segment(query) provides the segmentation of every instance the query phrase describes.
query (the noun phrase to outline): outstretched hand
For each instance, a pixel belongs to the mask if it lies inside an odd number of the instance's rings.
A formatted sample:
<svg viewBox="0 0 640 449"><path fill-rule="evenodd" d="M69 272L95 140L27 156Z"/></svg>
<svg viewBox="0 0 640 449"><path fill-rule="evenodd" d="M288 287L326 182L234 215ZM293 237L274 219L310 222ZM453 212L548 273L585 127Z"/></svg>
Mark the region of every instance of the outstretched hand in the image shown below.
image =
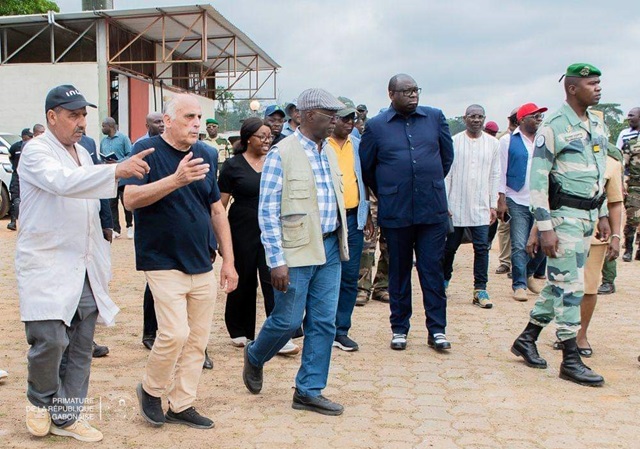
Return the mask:
<svg viewBox="0 0 640 449"><path fill-rule="evenodd" d="M210 169L210 164L204 162L204 158L197 158L193 159L193 153L190 152L186 155L185 155L179 164L174 176L177 184L181 187L189 184L195 181L201 180L205 178Z"/></svg>
<svg viewBox="0 0 640 449"><path fill-rule="evenodd" d="M151 170L144 158L155 151L153 147L140 152L117 164L115 175L117 179L124 179L134 177L141 179Z"/></svg>

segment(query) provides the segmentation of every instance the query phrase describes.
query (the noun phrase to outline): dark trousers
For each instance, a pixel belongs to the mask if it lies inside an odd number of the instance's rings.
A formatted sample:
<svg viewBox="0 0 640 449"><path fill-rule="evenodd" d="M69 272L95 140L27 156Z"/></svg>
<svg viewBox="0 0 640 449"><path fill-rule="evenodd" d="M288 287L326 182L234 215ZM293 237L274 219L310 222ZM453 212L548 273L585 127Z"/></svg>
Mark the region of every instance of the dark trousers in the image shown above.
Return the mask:
<svg viewBox="0 0 640 449"><path fill-rule="evenodd" d="M271 282L270 272L266 262L264 247L260 244L256 246L252 242L240 237L234 240L234 265L239 277L237 289L227 295L225 310L225 322L230 338L245 337L250 340L255 340L256 316L256 306L258 279L259 279L264 301L265 312L267 317L272 313L274 306L274 292Z"/></svg>
<svg viewBox="0 0 640 449"><path fill-rule="evenodd" d="M20 195L19 178L18 173L14 171L11 177L9 189L10 197L10 202L9 215L12 221L18 220L19 215Z"/></svg>
<svg viewBox="0 0 640 449"><path fill-rule="evenodd" d="M62 320L28 321L24 323L27 341L30 346L28 353L27 399L35 406L48 408L53 422L57 427L67 427L77 420L84 405L93 406L97 404L85 404L88 390L95 326L98 315L98 310L87 276L85 281L78 308L68 328Z"/></svg>
<svg viewBox="0 0 640 449"><path fill-rule="evenodd" d="M451 279L453 271L453 263L457 250L461 244L465 228L470 230L472 238L472 242L474 250L474 264L473 268L474 274L474 289L486 289L488 278L489 246L489 242L488 238L489 232L489 225L484 226L464 227L454 227L454 232L448 235L445 246L444 257L442 261L444 273L444 279L448 281Z"/></svg>
<svg viewBox="0 0 640 449"><path fill-rule="evenodd" d="M143 309L143 338L147 337L151 337L155 338L158 327L158 325L155 312L153 295L147 282L144 294Z"/></svg>
<svg viewBox="0 0 640 449"><path fill-rule="evenodd" d="M433 224L422 224L399 228L382 228L387 241L389 256L389 270L390 322L393 333L408 334L412 312L411 289L411 277L413 265L413 254L415 249L416 265L423 296L423 303L426 315L426 326L431 335L445 332L446 322L446 297L444 289L444 280L442 264L448 222Z"/></svg>
<svg viewBox="0 0 640 449"><path fill-rule="evenodd" d="M123 201L124 186L118 186L118 192L117 197L110 199L110 205L111 213L113 220L113 230L118 233L121 233L121 226L119 220L119 208L118 203L121 202L122 203L125 215L126 225L127 228L133 226L133 214L129 211L124 208L124 199Z"/></svg>
<svg viewBox="0 0 640 449"><path fill-rule="evenodd" d="M356 213L347 215L348 237L349 260L341 262L341 279L340 290L336 318L336 335L347 335L351 327L351 318L356 303L358 279L360 266L360 262L364 241L364 235L363 230L358 230L358 218Z"/></svg>

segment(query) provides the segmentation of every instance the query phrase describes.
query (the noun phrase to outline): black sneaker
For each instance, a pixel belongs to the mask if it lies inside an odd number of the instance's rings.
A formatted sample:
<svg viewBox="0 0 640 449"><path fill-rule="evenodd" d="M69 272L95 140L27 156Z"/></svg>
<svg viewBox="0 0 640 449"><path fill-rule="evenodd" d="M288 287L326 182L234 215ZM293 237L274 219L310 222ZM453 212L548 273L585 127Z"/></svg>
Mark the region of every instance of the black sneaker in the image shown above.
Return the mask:
<svg viewBox="0 0 640 449"><path fill-rule="evenodd" d="M433 348L438 351L451 349L451 344L446 338L445 334L437 333L433 335L429 334L428 339L428 346Z"/></svg>
<svg viewBox="0 0 640 449"><path fill-rule="evenodd" d="M337 335L335 338L332 346L348 352L357 351L359 348L358 344L346 335Z"/></svg>
<svg viewBox="0 0 640 449"><path fill-rule="evenodd" d="M214 427L214 421L199 414L194 407L189 407L181 412L177 413L169 409L166 414L166 422L171 423L188 425L187 426L199 429L210 429Z"/></svg>
<svg viewBox="0 0 640 449"><path fill-rule="evenodd" d="M108 353L109 355L109 348L106 346L98 345L94 340L93 345L93 350L92 354L93 358L98 358L105 357Z"/></svg>
<svg viewBox="0 0 640 449"><path fill-rule="evenodd" d="M156 427L162 426L166 421L162 406L162 402L160 397L155 397L148 394L143 388L141 383L139 383L136 389L137 396L139 401L140 410L143 417L152 425Z"/></svg>
<svg viewBox="0 0 640 449"><path fill-rule="evenodd" d="M314 397L300 395L297 388L296 388L294 392L292 406L293 409L302 410L313 411L321 414L333 416L341 415L344 410L343 406L328 399L321 395Z"/></svg>

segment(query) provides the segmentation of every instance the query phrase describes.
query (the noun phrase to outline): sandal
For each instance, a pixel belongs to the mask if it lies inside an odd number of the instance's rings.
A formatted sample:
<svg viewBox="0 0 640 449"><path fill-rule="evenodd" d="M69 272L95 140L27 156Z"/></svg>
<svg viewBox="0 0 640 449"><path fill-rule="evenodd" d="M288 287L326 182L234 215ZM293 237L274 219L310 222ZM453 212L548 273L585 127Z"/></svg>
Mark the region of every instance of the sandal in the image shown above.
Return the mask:
<svg viewBox="0 0 640 449"><path fill-rule="evenodd" d="M564 347L563 342L559 340L558 340L553 343L553 349L556 350L562 350Z"/></svg>
<svg viewBox="0 0 640 449"><path fill-rule="evenodd" d="M586 348L582 348L578 347L578 352L582 357L589 358L593 355L593 351L591 347Z"/></svg>

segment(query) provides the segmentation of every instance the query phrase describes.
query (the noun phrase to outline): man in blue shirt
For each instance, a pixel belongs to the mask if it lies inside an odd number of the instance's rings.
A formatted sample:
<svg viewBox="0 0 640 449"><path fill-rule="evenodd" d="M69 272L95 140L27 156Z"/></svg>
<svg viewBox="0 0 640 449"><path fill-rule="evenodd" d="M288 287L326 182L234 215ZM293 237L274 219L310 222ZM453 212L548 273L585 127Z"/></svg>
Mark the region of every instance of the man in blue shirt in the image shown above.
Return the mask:
<svg viewBox="0 0 640 449"><path fill-rule="evenodd" d="M117 125L115 121L112 117L106 117L102 123L102 132L106 137L101 141L100 148L100 152L105 162L110 163L120 162L130 155L131 149L131 142L128 137L117 130ZM118 196L110 200L111 212L113 220L113 234L114 238L118 238L121 233L121 228L119 218L119 211L118 203L122 201L124 186L121 181L118 188ZM125 209L125 215L128 237L133 239L133 217L131 212ZM105 159L105 157L114 154L113 158Z"/></svg>
<svg viewBox="0 0 640 449"><path fill-rule="evenodd" d="M404 73L392 77L387 88L392 106L367 122L359 149L365 183L379 200L378 221L387 240L389 255L389 284L392 336L391 349L405 350L412 312L411 299L411 278L414 248L426 315L426 322L429 333L428 344L438 350L449 349L450 345L445 336L446 318L446 301L443 272L441 264L447 231L448 211L444 179L453 163L453 144L445 117L440 110L418 105L420 90L413 78Z"/></svg>

